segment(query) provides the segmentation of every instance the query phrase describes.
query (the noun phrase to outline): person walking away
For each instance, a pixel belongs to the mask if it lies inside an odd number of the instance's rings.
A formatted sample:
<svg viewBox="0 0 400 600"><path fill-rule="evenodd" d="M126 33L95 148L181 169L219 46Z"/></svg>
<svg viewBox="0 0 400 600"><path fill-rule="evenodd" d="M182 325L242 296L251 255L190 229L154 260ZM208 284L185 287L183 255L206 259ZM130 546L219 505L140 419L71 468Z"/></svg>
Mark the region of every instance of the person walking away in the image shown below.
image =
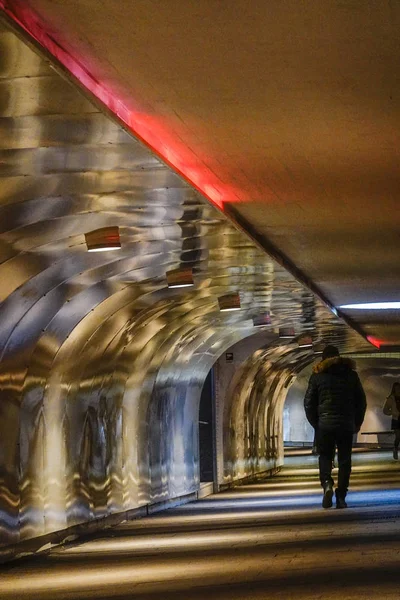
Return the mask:
<svg viewBox="0 0 400 600"><path fill-rule="evenodd" d="M337 348L331 344L324 348L321 362L315 365L308 386L304 400L305 413L308 420L317 433L317 438L319 454L319 472L321 485L323 489L323 497L322 506L329 509L332 504L334 482L332 478L332 465L336 446L338 454L338 484L335 492L337 509L348 508L345 499L348 491L351 469L351 459L353 434L359 431L365 416L366 406L366 396L359 378L355 370L355 363L351 359L340 356Z"/></svg>
<svg viewBox="0 0 400 600"><path fill-rule="evenodd" d="M400 382L395 382L389 395L386 400L385 404L383 408L383 412L385 415L392 416L391 429L394 430L395 437L394 441L393 456L394 460L398 460L398 450L400 442Z"/></svg>

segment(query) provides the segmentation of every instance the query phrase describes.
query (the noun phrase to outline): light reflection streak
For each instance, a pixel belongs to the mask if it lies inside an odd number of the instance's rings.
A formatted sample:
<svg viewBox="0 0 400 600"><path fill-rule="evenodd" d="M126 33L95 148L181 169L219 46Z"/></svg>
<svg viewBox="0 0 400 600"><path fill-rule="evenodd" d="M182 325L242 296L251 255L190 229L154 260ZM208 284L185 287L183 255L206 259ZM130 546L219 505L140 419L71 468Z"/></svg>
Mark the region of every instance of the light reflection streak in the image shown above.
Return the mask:
<svg viewBox="0 0 400 600"><path fill-rule="evenodd" d="M371 563L364 558L371 553L382 561L380 565L386 569L396 569L398 562L399 509L399 489L388 489L388 483L394 482L393 471L383 468L381 474L381 489L370 489L369 465L359 463L365 471L355 474L354 487L349 495L351 508L346 511L323 511L320 507L321 493L309 496L309 478L293 479L291 489L284 469L283 510L264 506L256 510L247 497L253 500L254 486L243 486L224 495L232 495L228 500L219 496L139 520L123 523L89 541L52 550L50 554L36 560L32 565L16 563L0 580L0 598L17 598L33 600L45 600L56 597L60 600L94 598L130 597L144 593L164 594L181 591L188 600L196 587L262 583L267 587L271 583L281 586L288 576L296 578L299 572L313 580L319 574L324 581L336 573L340 579L348 568L361 575L371 571ZM273 501L276 482L272 479L262 484L266 501L270 485ZM285 502L285 494L291 499L293 491L297 493L298 507ZM303 500L315 499L312 506L304 505ZM377 549L378 540L386 542ZM385 468L391 463L380 461ZM328 560L335 552L335 561Z"/></svg>
<svg viewBox="0 0 400 600"><path fill-rule="evenodd" d="M254 581L263 580L279 582L287 571L289 563L310 574L340 572L349 567L349 558L346 552L339 553L332 565L313 543L309 551L303 548L300 553L297 549L282 554L242 553L239 561L237 555L208 556L204 554L192 561L185 557L180 560L159 560L151 564L119 558L118 563L103 564L101 569L98 563L86 562L84 570L80 561L77 565L58 565L58 571L41 568L25 577L17 578L7 573L0 582L0 598L10 598L10 593L19 598L54 598L54 593L59 598L72 598L77 593L81 599L89 597L108 598L138 592L175 590L204 585ZM397 564L396 540L392 540L385 545L385 564L387 568ZM351 568L366 570L371 568L364 556L352 554ZM366 541L363 545L364 552L373 550L376 543L372 534L369 545Z"/></svg>
<svg viewBox="0 0 400 600"><path fill-rule="evenodd" d="M322 539L329 535L330 539L341 539L345 536L353 535L355 527L366 535L371 534L363 522L352 524L351 532L347 523L329 523L322 530L319 524L312 524L308 523L304 526L299 525L294 537L292 525L285 530L271 522L267 526L251 527L245 527L238 529L226 529L223 533L208 530L201 533L190 531L181 533L178 531L169 535L158 533L156 537L150 536L121 537L117 539L98 540L84 543L74 547L67 547L51 553L50 560L56 560L81 555L89 556L94 555L127 555L138 556L142 554L161 554L167 551L171 553L192 552L202 550L212 552L223 549L230 549L237 546L244 547L276 546L278 544L289 544L295 538L296 542ZM384 523L383 529L387 528L391 532L392 528L390 523ZM384 494L380 499L384 501L389 500ZM290 523L290 516L286 522ZM312 514L308 513L308 517Z"/></svg>

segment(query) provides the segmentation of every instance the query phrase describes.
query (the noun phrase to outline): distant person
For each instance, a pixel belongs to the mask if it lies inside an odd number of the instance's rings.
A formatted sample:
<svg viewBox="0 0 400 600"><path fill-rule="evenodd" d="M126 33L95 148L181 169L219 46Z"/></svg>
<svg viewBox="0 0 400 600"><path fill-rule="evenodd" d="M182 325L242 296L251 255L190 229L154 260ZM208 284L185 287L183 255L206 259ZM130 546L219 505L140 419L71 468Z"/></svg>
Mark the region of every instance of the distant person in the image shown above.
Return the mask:
<svg viewBox="0 0 400 600"><path fill-rule="evenodd" d="M400 382L395 382L392 387L390 394L387 398L383 410L384 414L392 417L391 425L391 429L394 430L395 435L393 453L393 458L398 461L398 450L400 442Z"/></svg>
<svg viewBox="0 0 400 600"><path fill-rule="evenodd" d="M329 345L324 348L321 361L314 367L305 397L304 402L306 417L317 433L317 442L319 454L319 468L320 480L323 490L323 497L322 506L329 509L332 505L333 491L334 482L331 475L336 445L338 453L338 485L335 491L337 509L347 508L346 499L351 471L351 458L353 434L359 431L365 416L366 406L366 397L359 378L355 370L355 363L350 359L339 355L339 350L335 346Z"/></svg>

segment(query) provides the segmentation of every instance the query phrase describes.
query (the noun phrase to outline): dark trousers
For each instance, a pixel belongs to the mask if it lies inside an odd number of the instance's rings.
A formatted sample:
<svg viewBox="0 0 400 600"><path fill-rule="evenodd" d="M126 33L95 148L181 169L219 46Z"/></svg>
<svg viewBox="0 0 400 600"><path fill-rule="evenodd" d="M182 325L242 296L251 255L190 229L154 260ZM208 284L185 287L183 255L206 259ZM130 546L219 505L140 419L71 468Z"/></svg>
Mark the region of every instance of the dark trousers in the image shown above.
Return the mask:
<svg viewBox="0 0 400 600"><path fill-rule="evenodd" d="M394 429L395 436L394 443L394 448L397 448L398 450L400 443L400 429Z"/></svg>
<svg viewBox="0 0 400 600"><path fill-rule="evenodd" d="M330 481L334 484L331 474L333 461L335 453L335 447L337 447L338 455L338 484L337 489L339 494L345 497L348 489L351 470L351 459L353 435L352 431L330 430L318 429L319 468L321 485L323 486L325 482Z"/></svg>

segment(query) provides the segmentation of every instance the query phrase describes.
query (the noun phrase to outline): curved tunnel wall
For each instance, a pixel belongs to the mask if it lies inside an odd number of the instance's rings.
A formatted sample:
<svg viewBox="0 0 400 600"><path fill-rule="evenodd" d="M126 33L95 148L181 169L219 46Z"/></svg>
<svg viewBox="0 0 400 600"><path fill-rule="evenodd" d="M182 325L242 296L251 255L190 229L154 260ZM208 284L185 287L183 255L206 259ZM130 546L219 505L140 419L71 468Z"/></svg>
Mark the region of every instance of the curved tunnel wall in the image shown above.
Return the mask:
<svg viewBox="0 0 400 600"><path fill-rule="evenodd" d="M121 511L180 496L199 489L198 412L201 389L210 367L227 348L254 333L252 317L268 309L273 323L265 328L275 334L280 326L289 325L350 347L365 348L365 342L350 330L283 269L151 153L102 113L0 22L0 276L0 532L2 545L13 543ZM283 398L277 369L286 370L285 351L276 347L252 385L245 371L242 380L250 385L225 405L224 426L238 431L241 415L246 415L246 428L234 442L227 440L225 479L232 479L279 462L281 431L279 412ZM119 252L87 253L84 233L109 225L120 227L122 248ZM195 287L187 290L168 289L166 271L184 266L193 268ZM233 313L219 312L218 296L239 291L242 309ZM312 319L304 308L313 304Z"/></svg>
<svg viewBox="0 0 400 600"><path fill-rule="evenodd" d="M308 350L302 350L292 343L284 346L273 340L266 347L258 349L239 365L224 395L223 429L224 437L223 451L224 455L224 470L222 483L227 483L274 469L283 464L283 406L288 394L288 390L296 379L297 373L313 360L313 353Z"/></svg>

